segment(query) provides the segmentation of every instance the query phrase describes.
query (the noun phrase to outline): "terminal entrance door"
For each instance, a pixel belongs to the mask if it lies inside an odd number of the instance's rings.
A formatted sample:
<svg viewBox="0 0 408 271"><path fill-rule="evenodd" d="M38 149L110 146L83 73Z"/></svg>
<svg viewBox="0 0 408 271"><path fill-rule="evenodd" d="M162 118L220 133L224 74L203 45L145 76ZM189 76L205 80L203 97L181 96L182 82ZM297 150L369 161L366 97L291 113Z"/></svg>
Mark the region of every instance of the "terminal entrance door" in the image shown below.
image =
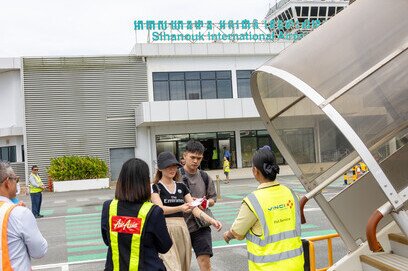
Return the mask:
<svg viewBox="0 0 408 271"><path fill-rule="evenodd" d="M222 169L222 166L224 154L224 145L231 155L231 160L230 162L231 166L236 165L235 136L235 132L216 132L194 133L188 134L166 135L156 135L156 145L157 155L163 151L169 151L175 154L176 158L180 160L185 150L186 143L191 139L197 140L202 143L205 149L201 165L201 169L205 170Z"/></svg>
<svg viewBox="0 0 408 271"><path fill-rule="evenodd" d="M229 151L231 155L231 160L230 162L231 166L235 165L236 158L235 151L235 132L218 132L216 133L194 134L197 135L206 135L208 136L195 139L199 141L205 146L205 150L201 168L209 170L222 169L223 165L224 149ZM193 134L190 135L193 136Z"/></svg>

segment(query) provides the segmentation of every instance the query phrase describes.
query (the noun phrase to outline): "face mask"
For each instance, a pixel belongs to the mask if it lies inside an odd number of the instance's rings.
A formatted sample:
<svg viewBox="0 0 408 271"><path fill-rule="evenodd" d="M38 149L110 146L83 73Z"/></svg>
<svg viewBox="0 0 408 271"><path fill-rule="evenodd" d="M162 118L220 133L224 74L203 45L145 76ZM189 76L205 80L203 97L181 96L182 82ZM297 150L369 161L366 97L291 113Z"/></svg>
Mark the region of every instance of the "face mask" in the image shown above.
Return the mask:
<svg viewBox="0 0 408 271"><path fill-rule="evenodd" d="M20 194L20 189L21 191L20 185L18 182L16 185L17 192L16 193L17 195Z"/></svg>

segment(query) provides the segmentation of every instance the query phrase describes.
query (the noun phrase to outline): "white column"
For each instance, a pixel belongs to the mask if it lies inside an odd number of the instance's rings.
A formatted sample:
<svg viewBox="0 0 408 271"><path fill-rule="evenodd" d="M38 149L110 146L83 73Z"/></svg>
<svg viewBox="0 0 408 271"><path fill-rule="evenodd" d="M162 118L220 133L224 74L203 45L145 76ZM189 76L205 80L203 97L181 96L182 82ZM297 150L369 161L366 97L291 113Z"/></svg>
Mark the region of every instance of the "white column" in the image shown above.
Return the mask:
<svg viewBox="0 0 408 271"><path fill-rule="evenodd" d="M149 152L151 161L149 165L151 168L152 180L157 166L157 157L156 138L156 133L155 129L151 129L153 128L151 127L148 128L149 134Z"/></svg>
<svg viewBox="0 0 408 271"><path fill-rule="evenodd" d="M156 149L154 137L151 132L151 127L139 127L136 129L137 133L136 140L135 157L139 158L143 160L148 164L151 175L154 173L155 166L154 160L156 156L155 153L156 153Z"/></svg>
<svg viewBox="0 0 408 271"><path fill-rule="evenodd" d="M238 98L237 82L236 71L237 70L233 69L231 71L232 88L232 92L233 98Z"/></svg>
<svg viewBox="0 0 408 271"><path fill-rule="evenodd" d="M153 83L153 78L152 73L153 73L150 67L149 59L148 57L146 61L147 71L147 78L148 96L149 101L154 101Z"/></svg>
<svg viewBox="0 0 408 271"><path fill-rule="evenodd" d="M235 134L236 150L236 156L237 168L242 168L242 158L241 147L240 134L240 130L235 130Z"/></svg>
<svg viewBox="0 0 408 271"><path fill-rule="evenodd" d="M22 162L22 145L20 144L16 144L16 162Z"/></svg>

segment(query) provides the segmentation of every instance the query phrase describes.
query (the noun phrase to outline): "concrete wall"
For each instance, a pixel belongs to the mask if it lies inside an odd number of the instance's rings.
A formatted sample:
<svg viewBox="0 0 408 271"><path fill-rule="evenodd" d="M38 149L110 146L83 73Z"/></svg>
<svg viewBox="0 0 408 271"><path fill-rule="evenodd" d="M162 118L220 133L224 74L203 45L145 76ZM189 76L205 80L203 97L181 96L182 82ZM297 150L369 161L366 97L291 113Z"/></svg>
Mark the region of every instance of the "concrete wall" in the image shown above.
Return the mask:
<svg viewBox="0 0 408 271"><path fill-rule="evenodd" d="M110 149L125 148L136 148L134 109L138 104L147 100L146 66L140 57L130 56L104 56L100 57L67 57L45 58L24 58L24 88L26 111L27 165L37 164L43 169L49 165L51 158L66 155L83 155L97 156L110 164Z"/></svg>
<svg viewBox="0 0 408 271"><path fill-rule="evenodd" d="M148 102L143 102L136 110L136 126L156 125L163 122L189 121L190 122L206 120L206 121L219 120L224 120L248 118L259 118L259 114L256 108L252 98L236 98L234 99L211 99L189 100L166 101Z"/></svg>
<svg viewBox="0 0 408 271"><path fill-rule="evenodd" d="M21 85L20 70L18 69L19 65L16 65L16 59L1 59L0 62L0 147L7 146L16 146L16 156L17 162L22 162L22 145L24 145L23 137L24 115L24 103Z"/></svg>
<svg viewBox="0 0 408 271"><path fill-rule="evenodd" d="M20 80L20 70L11 70L3 72L0 71L0 137L8 135L22 135L22 129L24 121L24 115L23 106L24 106Z"/></svg>

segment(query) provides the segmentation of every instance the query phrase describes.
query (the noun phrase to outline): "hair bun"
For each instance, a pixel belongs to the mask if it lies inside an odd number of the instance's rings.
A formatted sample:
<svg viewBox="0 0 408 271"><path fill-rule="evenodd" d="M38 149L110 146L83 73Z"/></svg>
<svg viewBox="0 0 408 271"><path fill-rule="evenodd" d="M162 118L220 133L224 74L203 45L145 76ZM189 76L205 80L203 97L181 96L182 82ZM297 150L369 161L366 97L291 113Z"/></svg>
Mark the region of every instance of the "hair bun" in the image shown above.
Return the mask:
<svg viewBox="0 0 408 271"><path fill-rule="evenodd" d="M280 169L278 165L274 164L268 163L265 162L263 165L263 170L265 174L265 178L266 177L273 179L276 178L276 175L279 174Z"/></svg>
<svg viewBox="0 0 408 271"><path fill-rule="evenodd" d="M268 163L264 163L263 165L263 169L266 174L269 175L273 172L273 165Z"/></svg>
<svg viewBox="0 0 408 271"><path fill-rule="evenodd" d="M277 174L279 174L280 170L279 166L275 164L272 166L273 171Z"/></svg>

